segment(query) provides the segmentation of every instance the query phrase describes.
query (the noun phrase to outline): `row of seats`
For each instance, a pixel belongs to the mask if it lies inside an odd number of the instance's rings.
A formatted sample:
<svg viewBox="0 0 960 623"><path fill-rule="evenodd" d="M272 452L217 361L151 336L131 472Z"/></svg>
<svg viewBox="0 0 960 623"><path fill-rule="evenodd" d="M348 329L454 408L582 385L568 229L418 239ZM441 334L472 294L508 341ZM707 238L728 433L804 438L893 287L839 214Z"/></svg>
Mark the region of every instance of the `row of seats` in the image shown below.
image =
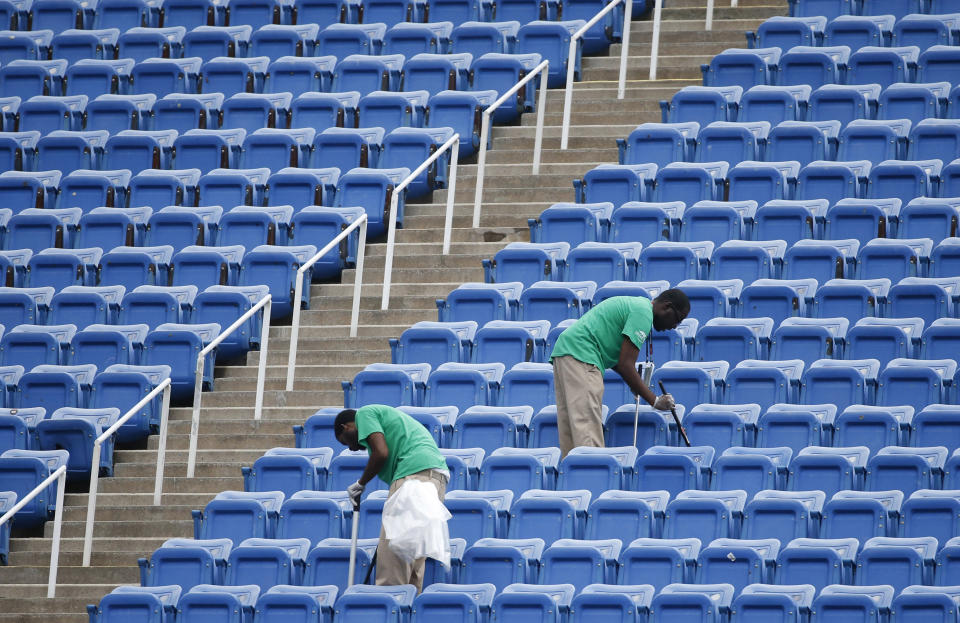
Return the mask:
<svg viewBox="0 0 960 623"><path fill-rule="evenodd" d="M433 583L417 596L412 586L354 586L339 592L335 586L308 587L277 585L262 593L257 585L233 586L199 585L184 593L179 585L155 587L119 587L102 599L99 606L88 605L92 623L125 623L130 612L143 611L149 623L174 623L174 610L179 623L204 623L215 607L237 615L229 621L239 623L244 615L264 621L327 623L350 620L358 616L371 623L424 623L442 618L451 623L482 623L489 620L518 623L531 619L583 623L609 618L624 623L669 623L683 616L702 623L792 623L799 620L815 623L838 623L855 616L866 623L879 623L890 618L909 622L954 623L953 607L960 591L957 587L912 585L898 592L891 586L853 586L834 584L817 589L811 585L782 586L753 583L744 587L734 599L737 590L730 584L701 585L673 583L656 590L651 584L625 585L590 584L578 589L571 584L535 585L517 583L504 586L500 592L494 584L459 584Z"/></svg>
<svg viewBox="0 0 960 623"><path fill-rule="evenodd" d="M952 12L956 5L950 0L789 0L790 15L802 17L824 16L830 19L843 15L858 15L871 16L892 14L897 18L912 14L940 14Z"/></svg>
<svg viewBox="0 0 960 623"><path fill-rule="evenodd" d="M667 491L581 490L526 490L518 496L511 490L472 491L457 489L448 492L444 503L452 516L448 522L451 538L462 539L469 545L483 538L541 538L549 545L561 539L616 538L627 544L638 538L694 538L706 543L718 538L775 539L784 544L795 538L856 538L862 541L875 537L935 537L942 548L960 534L956 517L960 508L960 491L918 489L907 496L901 491L837 491L830 499L821 491L759 490L749 497L745 490L684 490L671 497ZM259 492L221 491L202 511L194 510L194 539L229 539L235 546L248 538L308 538L313 546L326 538L349 538L353 508L344 491L318 491L307 489L285 494L280 490ZM359 506L359 538L377 538L387 491L379 490L368 493ZM559 467L574 471L588 466L574 458ZM737 460L721 458L720 471Z"/></svg>
<svg viewBox="0 0 960 623"><path fill-rule="evenodd" d="M864 46L853 52L846 44L831 47L795 46L785 51L778 47L747 49L730 48L714 56L710 63L701 66L704 86L739 86L744 89L759 85L805 85L815 88L829 84L863 85L876 83L885 88L896 83L931 83L943 81L953 82L960 60L960 47L948 45L934 45L922 51L916 46L885 47L879 46Z"/></svg>
<svg viewBox="0 0 960 623"><path fill-rule="evenodd" d="M960 14L950 13L941 15L919 14L907 14L898 18L894 15L869 15L865 16L843 15L829 20L824 16L798 17L774 16L764 21L755 32L747 32L748 48L776 47L785 50L797 46L833 46L844 45L856 50L862 47L873 46L889 47L916 46L924 50L934 45L960 45Z"/></svg>
<svg viewBox="0 0 960 623"><path fill-rule="evenodd" d="M292 313L294 284L299 266L315 255L318 250L312 245L287 246L261 245L245 253L242 246L237 245L230 247L187 247L174 255L172 247L117 247L105 254L99 247L84 249L61 249L49 248L31 257L28 250L19 254L28 260L6 271L9 282L19 271L29 276L29 287L4 289L4 325L11 327L21 324L44 323L47 312L40 307L48 307L55 293L73 286L101 287L121 285L132 291L145 285L158 287L162 293L170 285L173 299L187 303L184 287L193 292L213 286L241 286L245 295L251 291L250 298L261 298L259 286L264 286L272 295L272 312L275 317L286 317ZM117 306L123 293L99 292ZM136 317L128 314L121 318L127 324ZM308 297L304 295L301 304L308 309ZM309 269L305 274L308 284L311 276Z"/></svg>
<svg viewBox="0 0 960 623"><path fill-rule="evenodd" d="M933 404L920 409L905 405L883 407L852 405L839 409L833 404L802 405L779 403L763 408L757 403L723 405L703 403L686 410L681 404L676 409L688 436L695 445L710 446L720 453L731 447L789 447L795 454L807 446L865 446L875 452L886 446L945 446L950 452L960 447L960 408L951 405ZM424 407L401 406L397 407L424 425L441 448L456 449L481 448L488 454L501 447L540 448L558 445L556 406L548 405L537 411L530 405L507 407L475 405L462 410L454 406ZM621 403L627 390L610 375L605 375L603 421L606 446L631 445L634 419L638 420L637 447L676 444L678 434L673 420L645 405L638 410L631 402ZM301 425L294 427L297 449L337 447L332 425L339 407L323 407Z"/></svg>
<svg viewBox="0 0 960 623"><path fill-rule="evenodd" d="M619 140L620 164L642 164L651 162L662 168L673 162L706 162L725 161L734 166L745 160L778 162L793 160L805 165L817 160L868 160L874 165L890 159L917 160L938 159L946 163L954 160L960 145L960 120L926 118L914 125L909 119L853 120L843 126L837 121L783 121L773 127L767 121L747 122L714 121L702 128L695 122L671 124L647 123L638 126L626 140Z"/></svg>
<svg viewBox="0 0 960 623"><path fill-rule="evenodd" d="M721 491L742 489L750 496L764 489L795 491L821 490L829 497L841 490L872 491L901 490L905 496L920 489L957 489L956 467L960 461L960 450L950 455L944 446L923 447L887 446L872 454L867 446L834 447L810 445L795 453L788 447L728 447L718 457L713 446L679 447L653 444L641 454L634 445L602 448L576 448L561 461L557 447L531 448L498 447L488 455L480 448L441 449L451 473L448 490L491 491L506 489L519 496L528 489L567 490L586 489L596 496L610 489L633 491L667 490L671 496L688 489ZM341 491L360 476L365 466L365 454L345 450L334 456L331 447L315 448L274 448L245 471L245 491L281 491L288 497L299 491ZM655 420L646 413L642 423L646 436ZM377 481L372 481L367 494L387 488ZM667 427L661 414L658 426Z"/></svg>
<svg viewBox="0 0 960 623"><path fill-rule="evenodd" d="M19 207L18 211L33 208L56 215L60 221L71 222L74 207L91 214L98 208L112 210L111 214L127 216L134 228L151 218L142 207L154 207L158 210L180 206L188 209L169 211L182 213L193 212L198 223L211 221L222 208L219 203L206 202L229 200L223 205L236 206L237 195L242 195L241 205L265 196L266 182L278 182L271 189L271 207L253 207L254 212L285 214L291 207L300 212L308 206L334 207L348 221L354 220L358 208L368 215L371 238L386 233L394 187L410 175L408 168L382 169L354 168L341 175L338 169L302 169L285 167L268 176L266 170L210 170L218 176L205 178L202 186L200 169L161 170L147 169L132 177L128 170L100 171L79 169L61 178L60 171L27 172L7 171L0 175L0 200L6 205ZM397 225L402 227L406 192L397 194ZM207 224L196 228L196 240L208 244L212 230ZM9 222L13 211L7 207L0 215L0 220ZM48 247L40 253L59 251ZM25 257L18 262L24 264L31 258ZM282 198L292 203L279 203Z"/></svg>
<svg viewBox="0 0 960 623"><path fill-rule="evenodd" d="M715 304L714 317L721 311L728 317L755 318L771 318L776 325L788 318L844 318L854 323L863 317L892 318L920 318L929 326L938 318L956 318L957 277L931 278L908 277L892 287L889 279L858 280L835 278L819 286L816 279L759 279L742 289L737 300L731 300L730 294L739 290L738 280L720 281L685 281L687 275L681 272L673 283L685 288L696 288L697 304ZM638 282L610 281L599 290L593 281L572 282L538 281L524 289L522 282L491 283L465 283L450 293L446 299L438 299L438 320L442 322L474 321L481 325L491 320L549 320L554 328L564 321L578 318L592 307L597 292L601 293L601 300L610 296L630 295L654 298L671 284L669 280ZM662 269L672 273L691 260L695 272L697 260L687 243L661 243L648 247L675 251L672 264L668 255L663 256ZM681 359L680 334L672 334L674 349L666 359ZM696 331L696 326L685 331L688 338Z"/></svg>
<svg viewBox="0 0 960 623"><path fill-rule="evenodd" d="M150 28L247 27L256 29L276 25L299 25L303 27L324 24L424 23L448 21L457 24L470 21L517 21L524 23L539 20L590 19L605 5L594 0L554 0L544 3L529 0L471 3L464 0L293 0L234 0L226 2L175 0L148 3L107 0L83 3L79 0L29 0L6 7L0 15L0 27L23 31L48 30L59 33L70 30ZM603 21L588 36L610 44L610 37L602 32L604 26L617 21L617 37L624 13L621 7L617 14ZM646 2L635 2L634 14L640 16L647 8Z"/></svg>
<svg viewBox="0 0 960 623"><path fill-rule="evenodd" d="M435 151L454 137L454 129L447 127L429 129L398 126L387 134L382 127L354 129L332 127L317 134L310 128L290 130L262 128L247 135L245 129L223 130L190 130L178 138L176 130L154 131L124 130L107 139L104 131L81 132L55 131L36 142L35 150L40 171L6 171L16 178L34 180L79 172L85 175L102 170L102 176L117 178L117 185L126 185L132 176L144 171L199 170L205 174L223 167L251 169L252 184L259 192L250 201L263 202L267 177L284 169L328 169L334 185L341 166L345 172L355 168L415 169ZM426 194L446 184L449 152L445 152L436 163L414 179L409 191L414 197ZM0 135L0 141L6 142L6 155L15 162L23 162L31 147L30 133L20 142L21 133ZM49 171L50 165L60 162L65 166ZM59 207L74 207L71 203L61 201ZM243 172L233 178L235 186ZM49 184L56 185L56 179L47 179Z"/></svg>
<svg viewBox="0 0 960 623"><path fill-rule="evenodd" d="M28 107L25 101L21 106L21 130L79 129L80 117L88 97L107 95L153 95L159 98L174 93L184 94L219 93L226 97L241 93L289 93L295 97L310 92L369 94L376 91L428 91L431 95L446 90L469 91L496 90L504 93L544 60L539 53L511 54L488 53L477 58L466 53L454 55L419 54L406 61L402 54L373 56L352 54L333 65L332 57L312 58L283 57L272 63L268 57L239 58L217 57L205 62L197 57L178 59L151 58L134 63L130 59L111 61L81 60L66 70L61 61L13 61L2 71L7 85L5 103L19 96L19 84L26 88L25 96L56 98L33 100L53 106L59 103L62 110L76 116L55 127L34 127L22 118ZM535 88L522 88L521 104L532 105ZM496 110L495 121L502 122L513 107ZM66 78L60 78L64 69Z"/></svg>
<svg viewBox="0 0 960 623"><path fill-rule="evenodd" d="M743 286L732 286L733 279L748 283L761 279L787 279L814 278L822 281L848 277L863 280L886 278L896 282L906 278L940 277L943 273L937 263L945 254L951 255L952 237L935 246L931 238L903 239L871 238L862 247L856 238L842 240L798 240L788 249L784 240L727 240L715 248L712 239L695 242L655 242L644 248L641 242L582 242L571 250L567 242L531 243L511 243L490 260L484 260L485 280L489 283L522 282L527 286L544 281L563 281L581 284L588 281L601 285L614 281L650 280L656 277L674 282L701 277L725 282L733 299ZM726 206L696 206L684 215L696 237L726 239L732 224L738 231L740 219L735 210ZM838 228L846 220L856 220L863 215L864 207L859 200L852 205L840 203L827 213L828 227ZM834 260L841 253L849 253L841 264ZM687 258L700 265L678 265ZM727 220L727 211L737 218ZM844 211L853 218L843 219ZM861 220L873 220L872 215Z"/></svg>
<svg viewBox="0 0 960 623"><path fill-rule="evenodd" d="M542 538L520 539L483 538L454 553L450 570L431 563L423 584L446 582L469 584L490 583L501 589L516 582L547 585L530 588L542 593L561 580L579 588L595 583L631 585L642 581L660 589L676 582L727 583L732 594L758 582L787 585L809 584L818 590L833 584L860 586L888 585L899 591L913 585L951 586L960 572L960 538L946 543L938 566L937 540L932 537L899 538L874 536L861 545L857 539L794 539L782 545L775 539L714 539L701 548L700 539L638 539L624 544L620 539L560 539L547 546ZM234 547L229 539L170 539L148 559L141 559L141 586L152 587L176 584L187 590L200 583L233 586L252 584L265 591L278 584L313 586L332 584L344 589L349 539L328 538L311 547L310 539L250 538ZM357 562L358 582L362 581L377 539L363 539L358 541Z"/></svg>
<svg viewBox="0 0 960 623"><path fill-rule="evenodd" d="M676 359L688 361L727 361L732 367L744 360L801 360L808 366L818 359L876 359L882 366L897 358L951 359L960 340L960 320L949 318L937 319L927 327L920 318L861 318L852 324L847 318L786 318L776 326L771 318L734 318L714 317L716 310L701 299L698 306L701 317L690 317L654 344L654 355L667 354L661 361ZM391 338L391 364L429 363L434 369L447 362L483 364L497 361L510 368L521 362L545 363L560 333L570 324L564 322L551 329L549 321L501 321L493 320L479 328L475 321L451 322L421 321L406 329L400 338ZM611 398L611 408L623 404L616 398Z"/></svg>
<svg viewBox="0 0 960 623"><path fill-rule="evenodd" d="M878 84L847 85L827 84L814 89L807 85L776 86L758 85L745 90L739 86L719 87L688 86L677 91L670 101L660 100L663 123L697 123L704 126L714 121L767 122L774 126L784 121L839 122L844 125L856 119L897 119L906 118L916 123L926 118L956 118L960 113L960 88L947 81L921 84L896 83L883 88Z"/></svg>
<svg viewBox="0 0 960 623"><path fill-rule="evenodd" d="M960 197L960 158L946 163L938 159L911 161L890 159L874 164L870 160L842 161L814 160L805 165L795 160L772 162L744 160L733 166L726 161L704 162L672 162L660 168L654 163L630 165L604 164L592 169L591 178L573 181L576 202L581 203L613 202L615 208L629 201L654 202L680 201L689 206L700 201L756 201L759 205L772 200L807 200L826 199L832 204L844 199L899 200L903 204L920 197Z"/></svg>

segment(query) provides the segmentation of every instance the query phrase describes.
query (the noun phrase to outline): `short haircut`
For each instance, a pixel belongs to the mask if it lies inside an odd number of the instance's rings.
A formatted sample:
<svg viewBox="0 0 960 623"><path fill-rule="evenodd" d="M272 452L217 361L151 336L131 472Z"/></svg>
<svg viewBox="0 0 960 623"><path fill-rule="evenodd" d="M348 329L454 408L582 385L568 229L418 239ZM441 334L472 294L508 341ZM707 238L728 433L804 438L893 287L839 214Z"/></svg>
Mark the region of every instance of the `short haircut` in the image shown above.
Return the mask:
<svg viewBox="0 0 960 623"><path fill-rule="evenodd" d="M347 423L355 422L356 414L356 410L352 409L344 409L336 416L334 424L334 430L335 436L339 437Z"/></svg>
<svg viewBox="0 0 960 623"><path fill-rule="evenodd" d="M655 300L670 303L673 308L686 315L690 310L690 302L687 296L682 290L675 288L663 291Z"/></svg>

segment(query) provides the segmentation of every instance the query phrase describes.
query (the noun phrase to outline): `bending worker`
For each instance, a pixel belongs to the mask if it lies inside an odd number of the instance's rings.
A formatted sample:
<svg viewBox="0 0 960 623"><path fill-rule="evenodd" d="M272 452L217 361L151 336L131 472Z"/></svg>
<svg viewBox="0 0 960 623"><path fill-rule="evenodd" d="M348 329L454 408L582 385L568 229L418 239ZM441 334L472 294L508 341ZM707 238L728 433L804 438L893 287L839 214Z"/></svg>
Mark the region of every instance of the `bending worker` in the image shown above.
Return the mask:
<svg viewBox="0 0 960 623"><path fill-rule="evenodd" d="M637 296L616 296L602 301L560 334L550 356L554 371L559 440L562 457L576 446L604 447L602 415L603 373L608 368L615 370L623 379L634 394L639 396L657 410L668 410L676 405L670 394L655 395L642 379L636 368L640 350L653 328L660 331L673 329L685 319L691 309L688 297L680 289L668 289L653 300Z"/></svg>
<svg viewBox="0 0 960 623"><path fill-rule="evenodd" d="M334 432L338 441L353 451L368 450L369 458L364 471L358 481L349 486L347 491L355 507L359 505L365 486L376 476L389 485L389 496L393 495L407 479L413 479L431 483L436 487L439 500L443 502L449 477L446 462L429 432L420 422L394 407L374 404L356 409L345 409L338 414L334 423ZM377 551L376 585L413 584L420 592L424 576L425 558L420 558L409 564L394 554L387 543L382 526Z"/></svg>

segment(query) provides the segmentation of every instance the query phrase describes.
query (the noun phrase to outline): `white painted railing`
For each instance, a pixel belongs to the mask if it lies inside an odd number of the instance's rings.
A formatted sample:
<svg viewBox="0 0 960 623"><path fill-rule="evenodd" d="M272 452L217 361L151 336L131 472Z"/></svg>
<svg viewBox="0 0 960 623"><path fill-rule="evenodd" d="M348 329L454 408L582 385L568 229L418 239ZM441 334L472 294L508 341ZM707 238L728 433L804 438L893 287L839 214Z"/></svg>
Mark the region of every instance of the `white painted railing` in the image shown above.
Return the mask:
<svg viewBox="0 0 960 623"><path fill-rule="evenodd" d="M195 374L193 404L188 457L187 478L194 478L202 396L202 383L206 356L222 342L262 309L262 325L254 413L254 420L261 420L268 349L272 303L272 296L268 293L200 351L197 357ZM294 308L298 306L299 299L294 299Z"/></svg>
<svg viewBox="0 0 960 623"><path fill-rule="evenodd" d="M712 31L713 16L714 10L714 0L707 0L706 14L705 25L705 31Z"/></svg>
<svg viewBox="0 0 960 623"><path fill-rule="evenodd" d="M100 461L103 443L131 418L136 415L159 394L163 393L158 444L153 505L160 505L161 499L167 439L171 378L166 378L146 395L94 441L90 475L90 479L84 538L82 565L86 567L90 566L96 505L98 490Z"/></svg>
<svg viewBox="0 0 960 623"><path fill-rule="evenodd" d="M539 96L536 100L537 118L532 168L532 174L539 174L542 145L544 114L545 114L549 61L544 60L522 79L487 108L483 111L480 140L472 227L476 229L480 226L480 219L487 147L492 114L497 108L514 95L538 74L541 76L540 81Z"/></svg>
<svg viewBox="0 0 960 623"><path fill-rule="evenodd" d="M662 6L663 0L655 0L655 4L652 28L651 51L649 73L649 80L653 81L657 79L657 70L659 51L659 45L662 15Z"/></svg>
<svg viewBox="0 0 960 623"><path fill-rule="evenodd" d="M394 255L399 197L403 191L447 151L451 152L450 165L448 175L447 196L444 239L445 255L449 248L450 229L446 225L452 226L452 220L455 197L457 164L459 149L460 138L459 134L455 134L449 139L394 188L391 195L388 231L385 254L385 262L381 306L381 310L387 310L389 306L389 301L392 279L392 268Z"/></svg>
<svg viewBox="0 0 960 623"><path fill-rule="evenodd" d="M13 518L14 514L22 508L48 487L54 480L58 480L56 499L53 533L52 537L50 563L48 582L47 598L55 598L56 583L59 558L66 473L66 466L62 465L19 501L0 518L0 527Z"/></svg>
<svg viewBox="0 0 960 623"><path fill-rule="evenodd" d="M286 391L292 391L294 383L299 334L301 319L301 301L304 284L304 275L319 259L335 248L356 229L360 229L355 271L354 285L350 329L350 337L356 337L358 324L360 299L362 284L363 268L368 218L366 214L362 214L312 257L300 266L296 274L294 301L287 369Z"/></svg>
<svg viewBox="0 0 960 623"><path fill-rule="evenodd" d="M591 27L592 27L620 4L624 4L624 18L622 26L622 33L621 50L618 83L618 99L623 99L625 95L625 87L632 17L632 0L613 0L595 15L571 37L568 52L566 84L565 86L563 120L561 134L561 149L567 149L568 143L572 102L575 64L577 45ZM658 7L662 0L657 0Z"/></svg>

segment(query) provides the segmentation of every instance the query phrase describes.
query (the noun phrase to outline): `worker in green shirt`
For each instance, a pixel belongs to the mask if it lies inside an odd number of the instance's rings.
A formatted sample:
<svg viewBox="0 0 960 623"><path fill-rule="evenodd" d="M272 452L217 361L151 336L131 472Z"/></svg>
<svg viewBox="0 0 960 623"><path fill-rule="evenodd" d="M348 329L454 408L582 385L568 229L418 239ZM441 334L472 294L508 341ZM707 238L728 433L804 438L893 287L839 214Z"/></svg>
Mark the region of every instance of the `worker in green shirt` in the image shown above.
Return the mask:
<svg viewBox="0 0 960 623"><path fill-rule="evenodd" d="M404 412L390 406L374 404L355 409L345 409L338 414L334 423L334 432L338 441L353 451L367 449L369 457L365 470L357 481L348 487L347 491L355 507L358 507L365 487L375 476L389 485L389 496L393 495L407 479L413 479L428 482L435 486L441 503L444 498L449 477L446 462L433 438L424 426ZM410 565L394 554L387 544L383 528L381 528L377 553L376 585L412 584L420 591L424 577L425 558L419 558Z"/></svg>
<svg viewBox="0 0 960 623"><path fill-rule="evenodd" d="M673 329L685 319L691 309L688 297L680 289L668 289L653 300L637 296L618 296L607 299L595 306L560 334L551 354L554 371L559 441L563 457L576 446L604 447L602 418L603 372L610 367L621 376L633 393L658 410L668 410L676 405L670 394L655 395L642 379L636 368L641 348L652 330L663 331Z"/></svg>

